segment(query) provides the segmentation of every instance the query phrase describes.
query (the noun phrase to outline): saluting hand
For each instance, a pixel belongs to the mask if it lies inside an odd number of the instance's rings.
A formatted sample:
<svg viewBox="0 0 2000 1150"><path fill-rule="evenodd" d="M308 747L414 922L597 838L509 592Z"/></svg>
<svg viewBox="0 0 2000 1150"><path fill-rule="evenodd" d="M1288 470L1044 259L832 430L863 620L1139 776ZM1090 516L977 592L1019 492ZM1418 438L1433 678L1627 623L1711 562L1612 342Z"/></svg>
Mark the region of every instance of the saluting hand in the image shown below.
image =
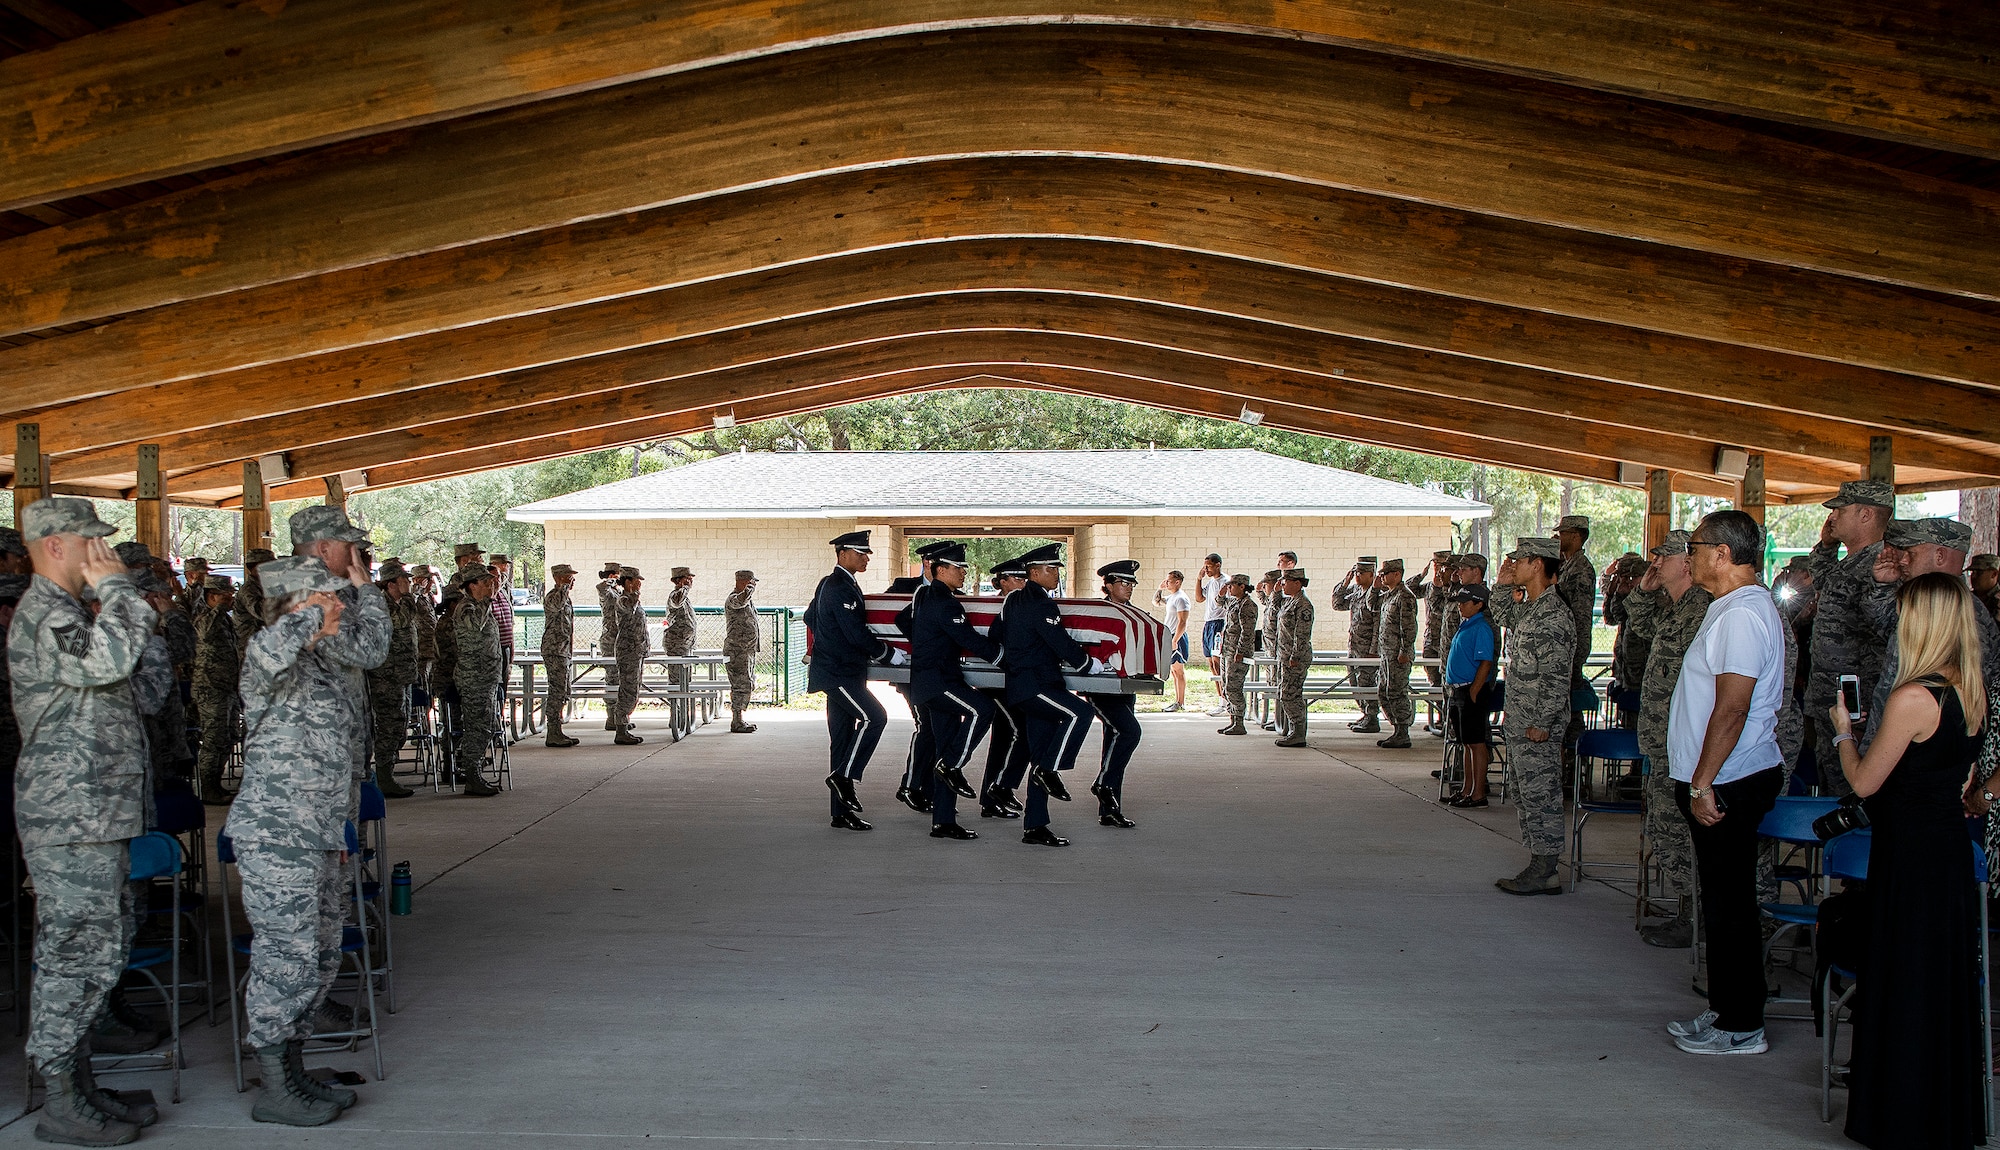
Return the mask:
<svg viewBox="0 0 2000 1150"><path fill-rule="evenodd" d="M84 541L84 557L81 573L86 583L93 587L97 586L103 579L126 572L126 567L104 538L94 537Z"/></svg>

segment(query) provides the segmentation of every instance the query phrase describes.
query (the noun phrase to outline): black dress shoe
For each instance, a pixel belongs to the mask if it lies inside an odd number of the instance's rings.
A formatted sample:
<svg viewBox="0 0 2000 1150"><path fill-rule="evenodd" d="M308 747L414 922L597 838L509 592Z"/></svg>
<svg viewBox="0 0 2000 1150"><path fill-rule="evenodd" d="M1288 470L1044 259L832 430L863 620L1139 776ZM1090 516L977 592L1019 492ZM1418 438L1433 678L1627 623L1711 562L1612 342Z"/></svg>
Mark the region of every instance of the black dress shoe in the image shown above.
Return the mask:
<svg viewBox="0 0 2000 1150"><path fill-rule="evenodd" d="M982 804L979 817L986 818L1012 819L1021 817L1019 812L1006 807L988 804Z"/></svg>
<svg viewBox="0 0 2000 1150"><path fill-rule="evenodd" d="M977 833L953 823L933 825L929 836L934 838L966 841L975 839L979 837Z"/></svg>
<svg viewBox="0 0 2000 1150"><path fill-rule="evenodd" d="M1056 771L1037 768L1035 774L1049 796L1060 801L1071 801L1071 797L1062 783Z"/></svg>
<svg viewBox="0 0 2000 1150"><path fill-rule="evenodd" d="M1136 826L1135 822L1127 818L1119 811L1100 814L1100 825L1109 827L1130 828Z"/></svg>
<svg viewBox="0 0 2000 1150"><path fill-rule="evenodd" d="M969 799L977 797L977 793L964 775L961 769L956 767L948 767L941 764L935 770L938 776L943 779L958 796Z"/></svg>
<svg viewBox="0 0 2000 1150"><path fill-rule="evenodd" d="M996 787L993 792L997 806L1004 810L1010 811L1015 817L1024 813L1024 806L1011 788L1003 787Z"/></svg>
<svg viewBox="0 0 2000 1150"><path fill-rule="evenodd" d="M922 796L906 787L898 787L894 799L913 810L922 813L928 813L929 808L927 803Z"/></svg>
<svg viewBox="0 0 2000 1150"><path fill-rule="evenodd" d="M1055 835L1046 825L1028 830L1024 834L1022 840L1024 844L1057 847L1068 846L1070 840Z"/></svg>
<svg viewBox="0 0 2000 1150"><path fill-rule="evenodd" d="M865 831L872 830L872 824L860 819L850 811L833 817L830 825L835 829L846 829L858 831Z"/></svg>
<svg viewBox="0 0 2000 1150"><path fill-rule="evenodd" d="M1099 797L1103 797L1105 792L1105 788L1101 783L1093 782L1088 789L1090 794Z"/></svg>
<svg viewBox="0 0 2000 1150"><path fill-rule="evenodd" d="M829 774L824 781L829 790L833 792L849 810L858 812L861 808L852 791L851 785L846 779L834 774Z"/></svg>

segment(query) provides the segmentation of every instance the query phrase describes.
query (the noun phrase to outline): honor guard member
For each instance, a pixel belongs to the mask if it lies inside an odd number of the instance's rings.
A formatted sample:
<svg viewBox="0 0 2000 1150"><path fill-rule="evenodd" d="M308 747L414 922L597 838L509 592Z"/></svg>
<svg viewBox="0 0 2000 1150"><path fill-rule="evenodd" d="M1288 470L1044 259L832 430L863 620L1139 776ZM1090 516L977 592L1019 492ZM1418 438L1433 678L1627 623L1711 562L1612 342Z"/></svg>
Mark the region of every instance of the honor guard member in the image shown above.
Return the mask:
<svg viewBox="0 0 2000 1150"><path fill-rule="evenodd" d="M623 566L614 562L607 562L601 568L597 587L600 609L600 634L596 649L598 655L615 661L617 654L620 586L619 582ZM618 674L615 662L603 668L605 718L605 730L620 730L617 714L617 694Z"/></svg>
<svg viewBox="0 0 2000 1150"><path fill-rule="evenodd" d="M830 793L831 824L835 829L868 830L873 826L857 817L863 808L855 790L887 722L886 711L867 688L866 669L872 663L904 665L908 658L872 633L867 624L865 598L855 576L866 570L872 553L869 530L841 534L829 544L835 548L835 568L819 582L804 617L812 642L809 658L807 691L826 693L831 769L825 781Z"/></svg>
<svg viewBox="0 0 2000 1150"><path fill-rule="evenodd" d="M1086 697L1103 724L1099 774L1089 790L1099 799L1100 825L1128 829L1136 825L1122 812L1122 783L1130 761L1142 738L1142 730L1136 715L1136 698L1128 694L1095 693ZM1136 588L1140 564L1134 559L1114 561L1097 569L1104 599L1115 604L1128 605ZM1212 562L1219 565L1219 557L1211 557ZM1219 581L1215 594L1222 594Z"/></svg>
<svg viewBox="0 0 2000 1150"><path fill-rule="evenodd" d="M1072 768L1091 722L1091 708L1065 688L1064 673L1095 673L1102 668L1063 628L1059 608L1049 593L1059 586L1063 569L1059 544L1050 544L1022 556L1028 582L1007 598L999 628L1008 700L1020 708L1026 723L1030 765L1023 840L1025 844L1063 847L1069 843L1049 830L1048 797L1070 801L1058 772Z"/></svg>
<svg viewBox="0 0 2000 1150"><path fill-rule="evenodd" d="M247 651L242 682L245 699L244 777L225 828L237 855L244 909L256 938L244 991L247 1037L261 1070L263 1088L251 1114L256 1121L302 1126L325 1125L358 1100L354 1091L319 1083L304 1072L302 1048L314 1031L313 1017L338 972L346 900L342 859L350 764L347 748L348 668L333 652L346 608L342 592L352 586L311 556L291 556L263 566L267 622Z"/></svg>
<svg viewBox="0 0 2000 1150"><path fill-rule="evenodd" d="M690 568L682 566L671 568L672 590L669 594L663 628L662 653L668 656L693 656L696 640L696 617L691 591L695 578ZM691 680L691 670L686 664L673 667L670 679L677 691L688 690Z"/></svg>
<svg viewBox="0 0 2000 1150"><path fill-rule="evenodd" d="M937 745L927 724L924 710L913 701L909 682L893 683L889 684L904 702L912 720L912 736L906 748L905 768L895 794L896 801L920 813L930 814L932 808L930 771L937 758ZM928 584L932 564L923 556L928 547L918 551L924 575L899 577L891 581L885 590L886 595L912 595L912 600L895 616L895 625L906 641L910 640L914 608L914 596Z"/></svg>
<svg viewBox="0 0 2000 1150"><path fill-rule="evenodd" d="M1311 580L1304 569L1295 567L1283 571L1284 599L1279 618L1277 641L1273 652L1278 676L1278 724L1281 736L1274 744L1281 747L1303 747L1307 745L1307 706L1303 692L1304 682L1312 661L1313 606L1304 593Z"/></svg>
<svg viewBox="0 0 2000 1150"><path fill-rule="evenodd" d="M1967 570L1969 583L1976 598L1984 605L1991 616L2000 620L2000 555L1987 553L1974 555L1970 558Z"/></svg>
<svg viewBox="0 0 2000 1150"><path fill-rule="evenodd" d="M1515 799L1523 841L1532 857L1520 875L1495 881L1499 889L1518 895L1562 893L1557 871L1563 844L1562 731L1570 713L1569 699L1575 641L1575 618L1570 606L1555 590L1562 568L1561 545L1555 538L1525 538L1502 566L1493 598L1512 598L1516 605L1512 617L1505 691L1504 729L1508 754L1508 794Z"/></svg>
<svg viewBox="0 0 2000 1150"><path fill-rule="evenodd" d="M1453 579L1455 555L1447 550L1434 551L1431 564L1417 576L1405 582L1423 606L1423 627L1420 653L1425 660L1440 660L1447 649L1443 644L1444 617L1458 614L1458 608L1448 600L1456 589ZM1427 702L1426 732L1443 735L1443 715L1434 705ZM1441 667L1428 665L1424 669L1428 680L1434 688L1443 682Z"/></svg>
<svg viewBox="0 0 2000 1150"><path fill-rule="evenodd" d="M32 574L32 561L20 531L11 527L0 528L0 575L13 575L28 576Z"/></svg>
<svg viewBox="0 0 2000 1150"><path fill-rule="evenodd" d="M1850 792L1826 716L1837 698L1840 676L1853 673L1859 680L1862 701L1873 699L1889 637L1878 632L1876 621L1885 614L1876 599L1894 599L1895 585L1875 581L1874 566L1884 547L1884 535L1893 516L1894 492L1891 484L1880 481L1843 482L1838 493L1823 504L1830 510L1818 544L1812 549L1809 568L1819 603L1811 639L1810 669L1804 711L1812 723L1817 763L1823 786L1836 795ZM1858 740L1866 737L1865 720L1852 731ZM1847 556L1838 557L1843 545Z"/></svg>
<svg viewBox="0 0 2000 1150"><path fill-rule="evenodd" d="M409 797L415 793L395 779L395 767L409 728L408 696L417 679L417 641L416 618L422 607L410 593L410 577L400 561L392 559L381 564L375 581L387 602L390 625L390 640L387 654L380 666L367 673L368 697L373 726L373 754L375 782L385 798Z"/></svg>
<svg viewBox="0 0 2000 1150"><path fill-rule="evenodd" d="M1380 592L1376 585L1377 557L1361 556L1333 593L1332 604L1335 610L1349 613L1348 656L1352 659L1376 659L1381 656L1378 645L1380 628L1379 612ZM1377 696L1361 698L1362 717L1349 725L1350 730L1362 733L1380 732L1378 691ZM1350 665L1350 680L1356 688L1379 688L1380 676L1377 666Z"/></svg>
<svg viewBox="0 0 2000 1150"><path fill-rule="evenodd" d="M372 581L364 549L369 533L353 525L342 507L325 505L303 507L288 522L294 556L312 556L350 584L338 594L344 605L337 633L319 644L320 654L342 667L347 689L342 698L349 711L344 728L349 736L350 779L347 816L358 816L361 781L368 777L368 756L373 733L367 710L366 672L378 668L387 656L390 642L390 622L386 599Z"/></svg>
<svg viewBox="0 0 2000 1150"><path fill-rule="evenodd" d="M744 714L755 691L753 663L761 648L761 630L758 623L754 592L758 580L753 570L743 569L735 572L735 588L724 600L725 635L723 649L731 687L731 733L752 733L758 728L745 720Z"/></svg>
<svg viewBox="0 0 2000 1150"><path fill-rule="evenodd" d="M546 746L556 748L573 747L580 741L565 733L562 725L571 694L571 661L574 633L574 614L571 595L576 576L575 569L567 564L558 564L551 568L550 587L543 597L544 625L539 646L547 684L543 707Z"/></svg>
<svg viewBox="0 0 2000 1150"><path fill-rule="evenodd" d="M1382 564L1376 585L1378 630L1376 645L1382 664L1378 681L1381 706L1391 721L1393 734L1377 742L1378 748L1410 748L1409 731L1414 722L1414 708L1409 689L1409 681L1419 639L1417 599L1404 582L1404 560L1392 559Z"/></svg>
<svg viewBox="0 0 2000 1150"><path fill-rule="evenodd" d="M132 682L157 621L126 568L102 540L117 529L97 518L88 500L61 497L39 500L22 509L23 536L36 574L16 607L7 645L13 704L22 742L16 773L16 827L35 893L34 962L26 1055L47 1084L47 1098L35 1131L40 1140L89 1145L118 1144L136 1139L138 1126L157 1120L157 1111L95 1088L90 1076L90 1037L126 967L134 899L129 874L129 839L144 833L147 752ZM86 587L94 590L102 608L94 620L79 599Z"/></svg>
<svg viewBox="0 0 2000 1150"><path fill-rule="evenodd" d="M968 572L963 544L945 540L926 549L925 557L931 570L931 581L917 590L912 606L910 700L922 712L935 749L928 761L922 764L931 791L932 837L965 840L976 838L977 833L957 825L956 798L977 795L963 773L975 749L992 724L993 705L966 684L960 653L967 652L990 663L998 660L998 644L972 627L957 596Z"/></svg>
<svg viewBox="0 0 2000 1150"><path fill-rule="evenodd" d="M994 707L993 729L990 736L988 756L980 790L981 818L1017 818L1025 809L1014 793L1025 778L1028 760L1025 720L1017 707L1008 702L1004 686L982 690ZM997 637L1001 632L1005 598L1026 584L1026 565L1018 557L998 562L989 572L996 594L1004 603L989 630L989 635Z"/></svg>
<svg viewBox="0 0 2000 1150"><path fill-rule="evenodd" d="M650 652L650 643L642 600L643 577L638 568L626 566L620 568L619 593L614 605L617 616L617 644L616 653L617 684L614 745L635 745L643 743L643 738L633 732L633 718L643 680L643 661Z"/></svg>
<svg viewBox="0 0 2000 1150"><path fill-rule="evenodd" d="M466 796L487 797L500 793L482 777L483 762L498 733L497 694L503 671L499 629L490 607L497 581L492 571L482 567L468 567L460 570L462 595L455 601L451 614L454 654L453 678L459 701L461 733L455 743L456 778Z"/></svg>
<svg viewBox="0 0 2000 1150"><path fill-rule="evenodd" d="M1249 575L1239 572L1224 586L1225 600L1224 625L1219 644L1219 656L1223 668L1225 709L1231 723L1218 730L1223 735L1244 735L1248 733L1244 721L1246 713L1245 685L1258 631L1259 602L1252 593Z"/></svg>

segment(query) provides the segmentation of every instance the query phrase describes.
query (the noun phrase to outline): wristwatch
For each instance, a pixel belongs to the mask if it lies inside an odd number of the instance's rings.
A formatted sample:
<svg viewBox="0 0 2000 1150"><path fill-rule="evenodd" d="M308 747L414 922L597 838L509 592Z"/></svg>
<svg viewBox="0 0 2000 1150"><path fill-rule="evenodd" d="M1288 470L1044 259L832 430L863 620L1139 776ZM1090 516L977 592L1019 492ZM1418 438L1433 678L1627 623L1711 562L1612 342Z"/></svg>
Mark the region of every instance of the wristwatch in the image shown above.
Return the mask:
<svg viewBox="0 0 2000 1150"><path fill-rule="evenodd" d="M1706 787L1697 787L1691 786L1690 791L1690 799L1699 799L1707 796L1713 793L1714 787L1713 785Z"/></svg>
<svg viewBox="0 0 2000 1150"><path fill-rule="evenodd" d="M1981 795L1982 799L1990 806L1996 804L2000 804L2000 797L1997 797L1991 790L1982 790Z"/></svg>

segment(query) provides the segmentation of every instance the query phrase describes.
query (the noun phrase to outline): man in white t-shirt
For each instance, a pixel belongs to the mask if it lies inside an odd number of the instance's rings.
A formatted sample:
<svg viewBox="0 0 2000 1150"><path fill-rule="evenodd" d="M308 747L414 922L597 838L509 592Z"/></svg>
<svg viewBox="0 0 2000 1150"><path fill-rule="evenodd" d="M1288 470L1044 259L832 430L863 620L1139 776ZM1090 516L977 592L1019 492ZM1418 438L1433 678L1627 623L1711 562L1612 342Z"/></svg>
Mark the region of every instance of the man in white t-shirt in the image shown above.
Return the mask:
<svg viewBox="0 0 2000 1150"><path fill-rule="evenodd" d="M1775 734L1784 682L1784 624L1770 591L1759 582L1764 542L1762 527L1744 512L1730 510L1705 516L1689 543L1694 581L1715 596L1686 654L1672 698L1668 726L1668 755L1678 805L1689 824L1708 948L1710 1010L1693 1020L1669 1024L1679 1049L1696 1054L1755 1054L1765 1051L1764 1006L1767 995L1756 890L1760 820L1772 809L1782 784L1782 756Z"/></svg>
<svg viewBox="0 0 2000 1150"><path fill-rule="evenodd" d="M1155 595L1156 602L1164 607L1164 620L1172 636L1170 668L1175 694L1175 702L1162 709L1169 712L1183 711L1185 704L1185 665L1190 655L1189 640L1187 632L1192 604L1188 596L1183 590L1184 576L1178 569L1167 573Z"/></svg>
<svg viewBox="0 0 2000 1150"><path fill-rule="evenodd" d="M1221 698L1223 672L1221 664L1219 643L1227 606L1223 592L1222 556L1211 552L1204 560L1196 581L1194 605L1203 608L1202 648L1218 693L1218 707L1209 714L1217 717L1225 713L1226 706Z"/></svg>

